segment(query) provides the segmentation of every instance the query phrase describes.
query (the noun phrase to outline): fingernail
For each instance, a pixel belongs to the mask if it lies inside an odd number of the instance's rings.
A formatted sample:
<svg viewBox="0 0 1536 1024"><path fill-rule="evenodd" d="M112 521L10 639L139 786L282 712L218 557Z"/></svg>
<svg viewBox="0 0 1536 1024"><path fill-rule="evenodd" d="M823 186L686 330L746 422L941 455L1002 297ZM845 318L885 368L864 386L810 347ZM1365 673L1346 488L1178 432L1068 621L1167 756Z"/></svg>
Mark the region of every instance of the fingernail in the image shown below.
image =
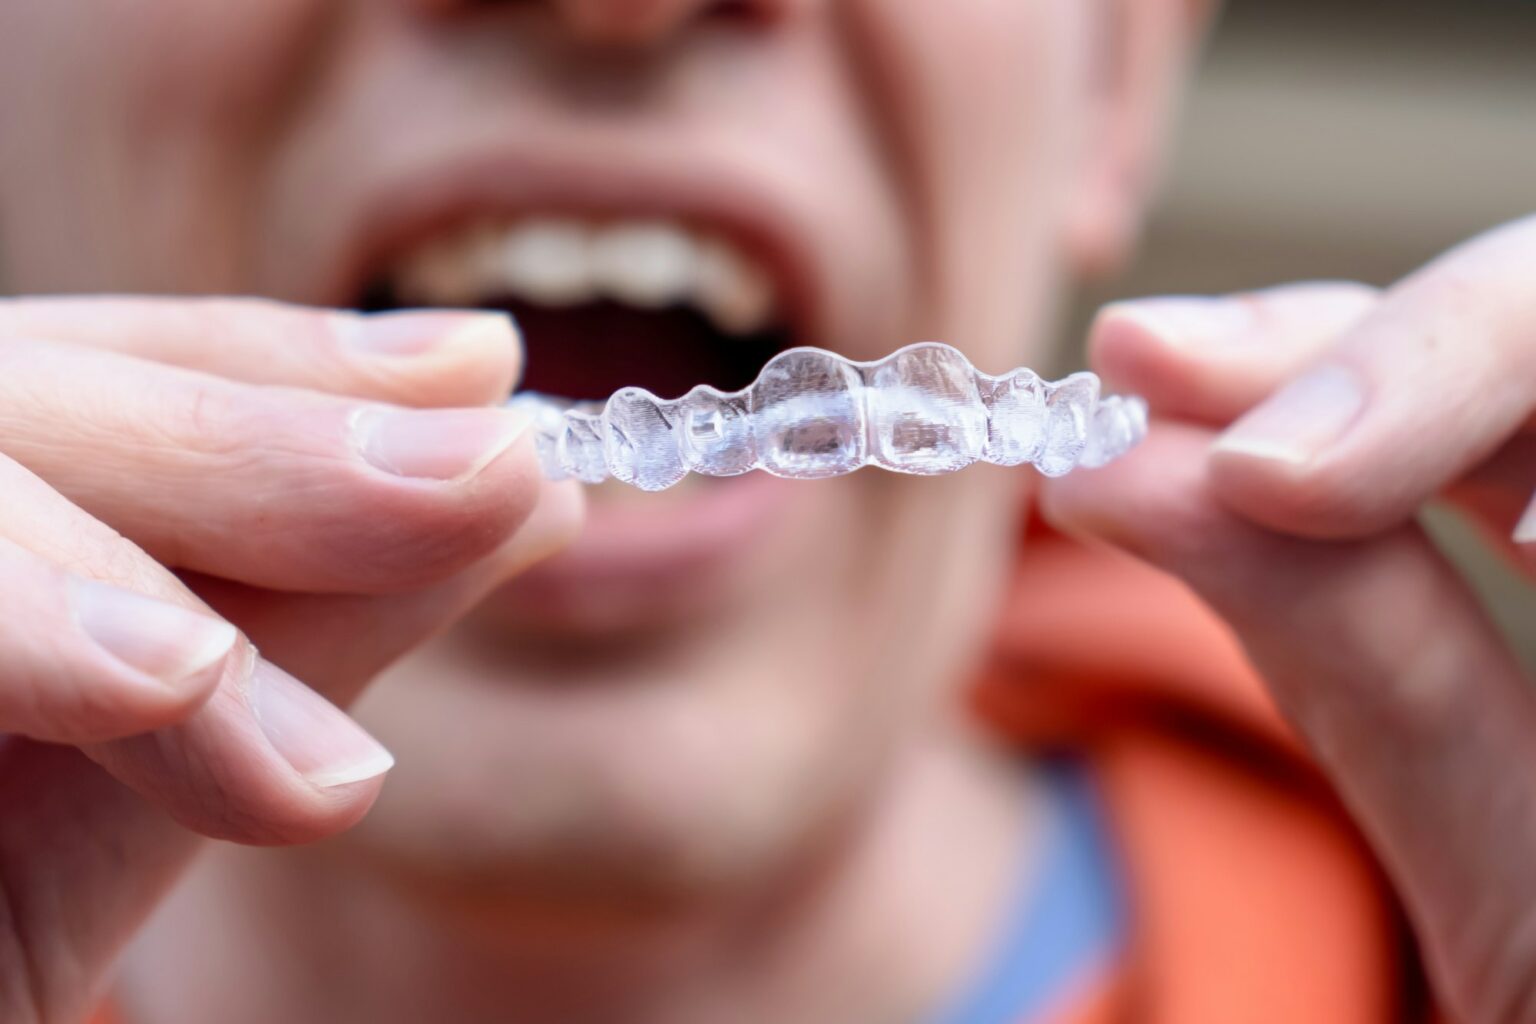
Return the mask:
<svg viewBox="0 0 1536 1024"><path fill-rule="evenodd" d="M1534 497L1514 529L1512 538L1515 543L1523 545L1536 544L1536 497Z"/></svg>
<svg viewBox="0 0 1536 1024"><path fill-rule="evenodd" d="M359 455L374 468L401 477L448 481L472 478L514 443L526 431L531 422L525 413L497 408L440 410L410 410L365 406L352 417L352 442Z"/></svg>
<svg viewBox="0 0 1536 1024"><path fill-rule="evenodd" d="M1201 349L1241 339L1250 334L1255 317L1248 303L1225 298L1190 296L1172 296L1119 302L1106 307L1103 315L1130 321L1171 347Z"/></svg>
<svg viewBox="0 0 1536 1024"><path fill-rule="evenodd" d="M1219 438L1214 447L1221 452L1303 466L1341 439L1357 419L1365 405L1365 392L1358 373L1341 365L1330 364L1315 369L1292 381L1240 419Z"/></svg>
<svg viewBox="0 0 1536 1024"><path fill-rule="evenodd" d="M185 609L171 603L91 579L71 577L67 594L78 624L93 641L115 659L172 687L192 679L227 656L238 636L234 626L215 617Z"/></svg>
<svg viewBox="0 0 1536 1024"><path fill-rule="evenodd" d="M336 331L344 344L367 355L414 356L454 343L463 344L473 341L493 340L516 346L517 335L510 317L506 313L427 310L406 310L372 314L341 314L336 321Z"/></svg>
<svg viewBox="0 0 1536 1024"><path fill-rule="evenodd" d="M308 782L322 789L371 779L389 770L394 765L393 755L349 716L315 692L273 664L259 659L246 683L248 702L261 731L274 750Z"/></svg>

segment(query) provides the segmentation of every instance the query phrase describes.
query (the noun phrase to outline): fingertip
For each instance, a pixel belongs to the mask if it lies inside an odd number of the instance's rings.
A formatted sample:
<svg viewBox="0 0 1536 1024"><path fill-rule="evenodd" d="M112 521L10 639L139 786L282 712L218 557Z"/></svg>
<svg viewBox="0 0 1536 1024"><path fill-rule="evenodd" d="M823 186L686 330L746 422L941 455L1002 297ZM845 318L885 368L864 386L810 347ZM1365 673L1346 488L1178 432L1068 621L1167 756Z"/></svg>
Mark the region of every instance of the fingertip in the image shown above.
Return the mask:
<svg viewBox="0 0 1536 1024"><path fill-rule="evenodd" d="M1410 515L1419 502L1402 481L1408 477L1391 464L1398 455L1370 442L1380 432L1378 387L1371 384L1361 369L1344 361L1326 361L1290 381L1226 429L1210 448L1212 487L1225 503L1246 517L1279 532L1322 540L1355 538L1391 525Z"/></svg>
<svg viewBox="0 0 1536 1024"><path fill-rule="evenodd" d="M549 528L551 546L579 526L580 494L573 499L570 488L555 487L544 480L531 432L523 430L483 465L472 477L437 487L408 488L406 493L395 496L395 513L377 523L367 549L355 552L359 580L377 576L380 587L358 586L358 591L410 589L445 579L521 535L539 512L548 490L560 498L548 507L541 522ZM562 516L577 516L574 524Z"/></svg>
<svg viewBox="0 0 1536 1024"><path fill-rule="evenodd" d="M1098 311L1090 327L1087 347L1089 363L1111 387L1140 393L1145 391L1144 382L1150 378L1155 378L1157 366L1166 354L1166 348L1152 327L1139 315L1138 307L1133 301L1111 303Z"/></svg>
<svg viewBox="0 0 1536 1024"><path fill-rule="evenodd" d="M13 609L8 626L34 634L8 638L8 687L3 704L9 728L35 739L72 744L97 742L145 732L182 722L204 704L217 687L239 635L233 626L212 616L98 580L52 572L39 582L39 597L62 615L24 623L26 609Z"/></svg>
<svg viewBox="0 0 1536 1024"><path fill-rule="evenodd" d="M1321 465L1299 456L1291 447L1255 439L1221 438L1209 450L1209 475L1212 491L1225 507L1246 519L1275 532L1312 540L1350 540L1380 531L1411 515L1417 504L1412 495L1398 494L1389 486L1382 486L1377 475L1339 464Z"/></svg>
<svg viewBox="0 0 1536 1024"><path fill-rule="evenodd" d="M372 808L383 788L385 776L381 774L362 779L333 785L318 791L301 804L293 800L274 805L259 798L238 797L218 805L210 801L168 803L164 809L181 825L207 838L244 845L269 847L302 845L332 838L357 825Z"/></svg>
<svg viewBox="0 0 1536 1024"><path fill-rule="evenodd" d="M486 404L504 399L512 391L521 372L522 348L520 335L509 313L491 310L420 309L370 314L339 313L333 321L338 343L374 383L373 392L398 403L424 407Z"/></svg>
<svg viewBox="0 0 1536 1024"><path fill-rule="evenodd" d="M1086 474L1078 472L1055 478L1044 478L1036 490L1037 509L1045 522L1058 531L1074 537L1085 538L1098 535L1102 530L1095 512L1105 507L1102 495L1110 481L1106 474L1114 471L1111 466L1093 473L1092 479L1086 479Z"/></svg>
<svg viewBox="0 0 1536 1024"><path fill-rule="evenodd" d="M1253 303L1239 298L1192 296L1160 296L1117 301L1102 309L1095 323L1097 343L1111 350L1119 349L1127 352L1154 349L1169 353L1197 353L1208 352L1252 332L1255 322Z"/></svg>
<svg viewBox="0 0 1536 1024"><path fill-rule="evenodd" d="M533 422L524 411L499 407L478 407L447 409L420 409L368 404L352 411L347 418L347 434L350 451L372 470L391 478L440 484L469 484L486 472L503 454L528 432Z"/></svg>
<svg viewBox="0 0 1536 1024"><path fill-rule="evenodd" d="M1118 302L1101 311L1090 336L1090 361L1114 390L1142 395L1159 414L1207 421L1221 419L1252 400L1256 389L1254 378L1263 371L1262 354L1240 343L1252 330L1251 304L1234 298L1160 297Z"/></svg>
<svg viewBox="0 0 1536 1024"><path fill-rule="evenodd" d="M66 597L75 623L99 650L123 667L154 681L178 699L200 701L216 687L224 663L240 638L234 625L210 615L87 577L66 576Z"/></svg>
<svg viewBox="0 0 1536 1024"><path fill-rule="evenodd" d="M1089 347L1092 363L1116 389L1143 394L1157 413L1213 423L1227 422L1258 402L1377 304L1377 291L1366 286L1345 282L1308 282L1230 296L1164 296L1118 301L1102 310L1090 333Z"/></svg>
<svg viewBox="0 0 1536 1024"><path fill-rule="evenodd" d="M259 586L306 593L387 594L419 588L442 580L500 548L532 514L539 499L543 478L527 416L507 408L409 409L396 406L366 405L323 410L317 423L281 426L297 440L285 447L309 449L283 473L281 490L272 487L246 520L226 529L232 541L206 557L211 564L186 565Z"/></svg>
<svg viewBox="0 0 1536 1024"><path fill-rule="evenodd" d="M1087 536L1105 541L1155 563L1164 563L1182 549L1205 542L1215 521L1205 479L1204 452L1209 443L1210 431L1198 427L1160 422L1135 452L1103 468L1077 472L1050 482L1042 489L1042 514L1056 527L1075 536Z"/></svg>
<svg viewBox="0 0 1536 1024"><path fill-rule="evenodd" d="M288 767L313 788L324 792L382 777L394 766L393 754L340 708L277 666L259 660L245 680L245 700L266 742Z"/></svg>
<svg viewBox="0 0 1536 1024"><path fill-rule="evenodd" d="M523 369L523 343L519 329L510 314L502 311L478 311L461 315L465 318L462 324L438 350L437 378L442 382L444 395L462 405L502 403L515 389Z"/></svg>
<svg viewBox="0 0 1536 1024"><path fill-rule="evenodd" d="M1213 435L1208 428L1159 422L1135 453L1107 467L1053 481L1047 489L1049 502L1042 510L1052 522L1074 535L1104 542L1181 579L1211 600L1220 599L1231 609L1246 607L1267 589L1265 573L1286 571L1285 560L1300 542L1289 541L1233 508L1216 494L1208 455Z"/></svg>
<svg viewBox="0 0 1536 1024"><path fill-rule="evenodd" d="M208 837L255 845L292 845L327 838L355 824L371 807L394 760L389 751L341 709L247 647L216 696L186 722L152 733L86 746L86 752L129 786L157 804L184 826Z"/></svg>

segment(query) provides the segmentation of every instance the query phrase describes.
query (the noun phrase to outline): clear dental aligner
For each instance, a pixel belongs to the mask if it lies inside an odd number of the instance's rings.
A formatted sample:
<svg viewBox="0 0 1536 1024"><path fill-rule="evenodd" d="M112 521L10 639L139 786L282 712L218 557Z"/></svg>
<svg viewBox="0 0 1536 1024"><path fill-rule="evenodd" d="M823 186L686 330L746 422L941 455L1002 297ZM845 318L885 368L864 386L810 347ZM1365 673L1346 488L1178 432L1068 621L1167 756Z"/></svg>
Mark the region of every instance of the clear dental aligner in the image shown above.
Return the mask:
<svg viewBox="0 0 1536 1024"><path fill-rule="evenodd" d="M1047 476L1060 476L1079 466L1098 467L1133 448L1147 433L1147 406L1138 397L1101 397L1098 376L1084 371L1052 383L1023 368L998 377L976 370L959 350L942 343L919 343L874 362L854 362L832 352L811 348L789 349L770 360L751 387L729 394L703 384L676 400L663 400L641 388L623 388L603 403L570 403L531 393L515 395L510 404L532 413L539 457L546 477L598 483L610 476L650 492L669 488L691 472L730 477L758 469L780 477L814 479L843 475L869 465L907 474L934 475L952 472L979 461L1008 467L1030 463Z"/></svg>

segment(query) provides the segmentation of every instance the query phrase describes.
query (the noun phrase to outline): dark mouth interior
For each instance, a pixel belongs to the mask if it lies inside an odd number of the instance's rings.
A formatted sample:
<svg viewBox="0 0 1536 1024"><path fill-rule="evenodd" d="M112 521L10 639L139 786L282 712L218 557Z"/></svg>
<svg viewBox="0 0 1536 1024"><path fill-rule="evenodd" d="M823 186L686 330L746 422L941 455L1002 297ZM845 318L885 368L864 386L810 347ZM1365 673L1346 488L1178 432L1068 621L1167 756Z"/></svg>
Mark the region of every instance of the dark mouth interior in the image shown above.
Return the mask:
<svg viewBox="0 0 1536 1024"><path fill-rule="evenodd" d="M481 302L481 308L509 311L521 329L525 348L524 373L520 388L577 400L603 400L622 387L642 387L663 398L678 398L698 384L708 384L728 392L748 387L771 357L790 346L788 332L778 328L746 335L727 335L693 307L681 305L650 311L604 301L551 309L508 298ZM383 311L400 307L388 286L370 288L361 306L368 311Z"/></svg>

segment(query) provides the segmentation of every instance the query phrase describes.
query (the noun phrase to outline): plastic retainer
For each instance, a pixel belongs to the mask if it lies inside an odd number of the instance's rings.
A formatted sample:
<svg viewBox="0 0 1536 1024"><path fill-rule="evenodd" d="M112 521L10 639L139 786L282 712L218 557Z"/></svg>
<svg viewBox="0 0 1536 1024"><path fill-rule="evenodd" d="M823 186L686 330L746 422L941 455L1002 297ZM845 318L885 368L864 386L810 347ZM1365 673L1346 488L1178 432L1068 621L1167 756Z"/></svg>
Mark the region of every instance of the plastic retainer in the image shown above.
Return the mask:
<svg viewBox="0 0 1536 1024"><path fill-rule="evenodd" d="M545 477L598 483L610 476L647 491L665 490L692 472L713 476L734 476L757 469L786 478L817 479L847 474L868 465L906 474L933 475L953 472L979 461L1008 467L1030 463L1046 476L1060 476L1079 466L1098 467L1128 451L1146 435L1148 407L1138 397L1100 396L1100 379L1084 371L1052 383L1023 368L998 377L976 370L959 350L942 343L919 343L874 362L856 362L813 347L788 350L770 359L752 386L730 394L702 384L676 400L664 400L641 388L623 388L603 403L568 403L530 392L513 396L510 406L529 410Z"/></svg>

